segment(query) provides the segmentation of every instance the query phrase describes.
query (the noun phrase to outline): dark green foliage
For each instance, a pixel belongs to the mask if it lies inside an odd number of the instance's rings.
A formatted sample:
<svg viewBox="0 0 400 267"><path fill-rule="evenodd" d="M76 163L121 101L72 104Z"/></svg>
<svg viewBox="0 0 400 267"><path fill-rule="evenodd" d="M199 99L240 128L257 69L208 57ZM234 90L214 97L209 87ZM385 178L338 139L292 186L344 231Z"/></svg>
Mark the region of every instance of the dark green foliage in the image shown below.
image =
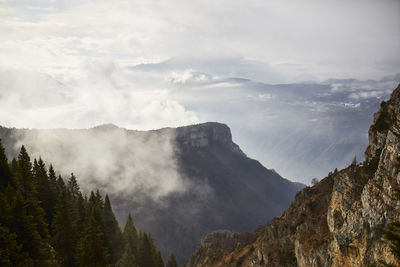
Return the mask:
<svg viewBox="0 0 400 267"><path fill-rule="evenodd" d="M57 177L54 168L50 164L48 172L42 159L36 160L32 164L26 149L22 147L18 159L13 161L11 169L0 142L0 266L41 266L58 266L62 267L83 266L120 266L164 267L164 263L160 253L156 248L150 234L137 232L131 216L128 216L123 234L113 212L111 204L107 194L104 202L99 191L91 192L89 199L82 195L75 175L71 174L66 186L61 176Z"/></svg>
<svg viewBox="0 0 400 267"><path fill-rule="evenodd" d="M18 190L15 196L10 204L10 211L13 216L12 224L8 226L11 232L16 234L17 238L17 242L22 245L23 250L27 253L30 259L32 259L35 265L44 266L48 265L48 258L49 258L47 246L42 239L37 228L35 220L33 216L27 214L27 210L28 204L24 199L22 193Z"/></svg>
<svg viewBox="0 0 400 267"><path fill-rule="evenodd" d="M178 265L176 261L175 257L173 253L171 253L167 263L166 266L167 267L178 267Z"/></svg>
<svg viewBox="0 0 400 267"><path fill-rule="evenodd" d="M58 191L64 190L66 187L63 179L60 174L57 179L57 187Z"/></svg>
<svg viewBox="0 0 400 267"><path fill-rule="evenodd" d="M47 240L48 236L48 232L47 225L45 221L45 214L40 204L37 193L36 184L34 183L32 169L32 163L30 162L30 158L24 146L22 146L17 162L16 183L18 189L21 193L23 198L27 205L26 209L28 214L32 216L34 220L41 237Z"/></svg>
<svg viewBox="0 0 400 267"><path fill-rule="evenodd" d="M22 245L18 244L17 239L16 241L17 235L14 233L10 233L10 230L6 227L0 226L0 266L33 266L33 261L28 257L27 253L22 250Z"/></svg>
<svg viewBox="0 0 400 267"><path fill-rule="evenodd" d="M123 254L119 261L117 262L115 266L118 267L135 267L137 266L135 257L133 253L129 244L130 243L127 243Z"/></svg>
<svg viewBox="0 0 400 267"><path fill-rule="evenodd" d="M88 223L83 232L81 238L78 243L77 252L76 258L77 266L88 267L100 267L108 265L108 254L107 249L105 245L104 239L104 235L99 225L93 216L91 216L88 221Z"/></svg>
<svg viewBox="0 0 400 267"><path fill-rule="evenodd" d="M17 160L14 158L13 158L10 165L11 169L11 171L14 175L16 173L17 167Z"/></svg>
<svg viewBox="0 0 400 267"><path fill-rule="evenodd" d="M160 251L157 251L156 256L156 266L159 267L164 267L164 262L162 258L161 253Z"/></svg>
<svg viewBox="0 0 400 267"><path fill-rule="evenodd" d="M2 145L1 144L1 139L0 141L0 190L4 190L10 182L11 184L12 182L12 175L8 162L7 158L5 154L5 151Z"/></svg>
<svg viewBox="0 0 400 267"><path fill-rule="evenodd" d="M45 211L45 219L48 226L52 225L53 216L55 207L55 204L57 200L57 193L54 181L50 180L50 179L47 173L46 167L44 163L40 157L38 161L34 160L34 165L33 170L34 180L36 184L38 199L40 203L41 208ZM54 170L51 171L54 172Z"/></svg>
<svg viewBox="0 0 400 267"><path fill-rule="evenodd" d="M92 190L89 198L86 212L86 216L89 218L92 216L96 221L99 226L103 229L104 229L103 211L104 207L104 203L100 194L98 190L97 191L95 195Z"/></svg>
<svg viewBox="0 0 400 267"><path fill-rule="evenodd" d="M108 250L110 253L110 263L115 264L121 256L123 251L124 245L122 234L121 230L116 219L111 206L108 195L106 195L104 206L104 230L106 243Z"/></svg>
<svg viewBox="0 0 400 267"><path fill-rule="evenodd" d="M53 244L56 251L56 256L59 263L63 266L74 266L74 260L75 251L78 239L78 211L73 198L70 192L65 189L59 196L56 207L56 212L54 218L54 226L53 224L54 231Z"/></svg>
<svg viewBox="0 0 400 267"><path fill-rule="evenodd" d="M129 215L124 228L123 235L124 241L129 244L131 248L134 255L137 255L138 249L137 250L138 244L138 234L132 219L131 215L129 213Z"/></svg>
<svg viewBox="0 0 400 267"><path fill-rule="evenodd" d="M152 239L150 235L146 233L141 233L139 241L138 260L138 266L154 267L156 266L156 262L155 258L156 254L155 247Z"/></svg>

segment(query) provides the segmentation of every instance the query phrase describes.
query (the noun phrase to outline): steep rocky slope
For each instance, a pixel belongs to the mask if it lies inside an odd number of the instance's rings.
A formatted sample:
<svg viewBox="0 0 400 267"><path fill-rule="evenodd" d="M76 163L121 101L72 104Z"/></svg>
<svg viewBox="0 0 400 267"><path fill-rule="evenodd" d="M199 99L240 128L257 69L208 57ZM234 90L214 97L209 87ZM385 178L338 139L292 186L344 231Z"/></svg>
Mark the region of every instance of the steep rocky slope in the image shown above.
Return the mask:
<svg viewBox="0 0 400 267"><path fill-rule="evenodd" d="M290 206L280 217L276 217L266 225L259 228L254 232L239 234L226 231L214 232L203 238L202 242L190 259L189 266L348 266L376 266L381 260L394 263L396 262L382 236L382 231L389 222L400 219L400 203L394 196L395 189L400 186L400 85L392 94L389 102L383 102L379 111L374 116L374 121L369 131L369 137L370 143L365 153L365 162L358 165L352 165L342 170L330 174L313 187L308 187L299 192Z"/></svg>
<svg viewBox="0 0 400 267"><path fill-rule="evenodd" d="M53 163L55 168L66 177L71 174L65 172L73 169L83 190L87 188L100 188L109 193L117 217L121 223L125 221L128 213L132 214L135 223L139 228L151 233L163 254L164 258L168 257L170 252L174 252L179 262L186 262L198 244L201 237L207 233L219 229L229 229L235 231L247 231L283 212L293 199L296 193L302 186L285 179L275 172L264 167L258 161L248 158L232 140L231 132L228 126L220 123L205 123L184 127L163 129L151 131L133 131L119 128L113 125L103 125L91 129L69 130L64 129L50 130L37 130L0 128L0 137L6 147L8 156L15 157L21 144L25 144L33 157L42 156L45 160Z"/></svg>

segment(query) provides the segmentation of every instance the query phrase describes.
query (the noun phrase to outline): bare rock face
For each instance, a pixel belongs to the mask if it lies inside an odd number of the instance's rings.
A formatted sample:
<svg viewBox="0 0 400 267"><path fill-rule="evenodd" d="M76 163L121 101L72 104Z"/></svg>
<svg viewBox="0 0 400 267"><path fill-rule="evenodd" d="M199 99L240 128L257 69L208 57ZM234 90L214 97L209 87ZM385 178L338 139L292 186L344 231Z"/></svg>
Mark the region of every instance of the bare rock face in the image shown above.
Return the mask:
<svg viewBox="0 0 400 267"><path fill-rule="evenodd" d="M239 146L233 143L230 129L227 125L219 123L213 122L208 122L206 123L200 124L183 127L178 127L175 132L176 140L184 145L188 145L190 146L199 148L211 146L214 143L218 143L223 145L228 148L232 151L241 155L245 155L241 150Z"/></svg>
<svg viewBox="0 0 400 267"><path fill-rule="evenodd" d="M191 257L189 266L334 266L376 266L381 260L400 266L391 253L388 245L382 237L382 231L390 221L400 220L400 204L394 195L395 189L400 188L400 86L393 92L389 101L382 103L381 108L374 116L374 123L370 126L369 135L370 143L365 153L366 158L363 164L349 166L345 169L330 174L313 187L308 187L299 192L290 206L280 217L275 218L266 225L254 232L255 236L254 241L249 240L245 242L233 241L228 244L223 242L203 243ZM209 253L217 253L218 257L209 257ZM239 240L239 236L235 235L234 240Z"/></svg>

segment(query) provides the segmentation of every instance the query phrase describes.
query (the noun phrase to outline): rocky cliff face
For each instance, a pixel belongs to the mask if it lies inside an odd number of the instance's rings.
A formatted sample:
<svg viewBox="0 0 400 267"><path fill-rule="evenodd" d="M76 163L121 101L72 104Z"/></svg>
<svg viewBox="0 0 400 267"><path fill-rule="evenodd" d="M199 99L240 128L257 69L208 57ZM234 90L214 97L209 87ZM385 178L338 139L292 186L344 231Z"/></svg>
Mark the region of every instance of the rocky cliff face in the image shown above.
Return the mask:
<svg viewBox="0 0 400 267"><path fill-rule="evenodd" d="M224 124L213 122L208 122L206 123L200 124L183 127L178 127L175 131L176 140L183 145L188 145L194 147L207 147L212 145L215 143L221 144L233 152L246 156L241 150L240 147L233 142L231 132L228 126Z"/></svg>
<svg viewBox="0 0 400 267"><path fill-rule="evenodd" d="M381 260L400 266L391 253L389 248L382 236L382 231L388 223L394 220L400 220L400 203L394 196L395 189L399 188L400 184L400 85L392 94L389 102L383 102L380 109L374 116L374 122L370 128L369 133L370 144L365 153L366 159L364 163L357 165L352 165L342 170L330 174L313 187L308 187L299 192L290 206L280 217L275 218L266 225L261 227L252 233L222 235L217 233L213 233L206 237L190 259L189 266L349 266L376 266ZM249 236L253 238L243 238Z"/></svg>

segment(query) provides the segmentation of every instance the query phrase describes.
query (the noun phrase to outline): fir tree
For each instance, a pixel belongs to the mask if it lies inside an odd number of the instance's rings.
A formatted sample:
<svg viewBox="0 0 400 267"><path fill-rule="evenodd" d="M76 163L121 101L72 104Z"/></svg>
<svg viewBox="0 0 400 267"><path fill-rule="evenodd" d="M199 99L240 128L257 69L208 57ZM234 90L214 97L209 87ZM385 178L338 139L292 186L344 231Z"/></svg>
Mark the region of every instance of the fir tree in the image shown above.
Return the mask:
<svg viewBox="0 0 400 267"><path fill-rule="evenodd" d="M167 263L166 266L167 267L178 267L178 265L176 261L175 257L173 253L171 253Z"/></svg>
<svg viewBox="0 0 400 267"><path fill-rule="evenodd" d="M124 228L123 235L125 242L129 244L132 250L133 254L137 256L138 249L138 234L132 219L131 215L129 214Z"/></svg>
<svg viewBox="0 0 400 267"><path fill-rule="evenodd" d="M96 220L97 224L101 227L102 231L104 230L104 221L103 214L104 204L100 194L98 190L97 189L97 193L95 195L92 190L89 198L87 208L86 214L88 218L92 217Z"/></svg>
<svg viewBox="0 0 400 267"><path fill-rule="evenodd" d="M57 179L57 184L58 192L60 192L64 190L65 190L66 187L63 179L60 174Z"/></svg>
<svg viewBox="0 0 400 267"><path fill-rule="evenodd" d="M28 216L29 215L33 216L35 222L40 235L44 239L48 239L48 232L47 225L45 221L45 214L42 208L38 199L36 187L33 180L32 167L32 163L30 162L30 158L24 146L22 146L18 159L17 166L16 178L16 182L18 189L22 194L23 199L26 200Z"/></svg>
<svg viewBox="0 0 400 267"><path fill-rule="evenodd" d="M33 262L25 251L22 250L22 245L18 244L17 239L17 235L14 233L10 233L9 227L0 226L0 266L16 266L18 267L33 266Z"/></svg>
<svg viewBox="0 0 400 267"><path fill-rule="evenodd" d="M39 160L34 162L33 173L36 186L38 194L38 200L40 201L40 205L45 213L45 217L47 225L51 225L56 201L57 201L56 196L49 179L45 164L40 157Z"/></svg>
<svg viewBox="0 0 400 267"><path fill-rule="evenodd" d="M156 267L164 267L164 262L162 258L161 253L160 251L157 251L155 260L156 262Z"/></svg>
<svg viewBox="0 0 400 267"><path fill-rule="evenodd" d="M78 218L78 212L71 195L69 191L64 190L64 191L60 193L59 198L57 202L53 228L55 234L53 240L54 247L56 251L58 262L63 266L74 266L74 260L75 251L78 239L78 230L77 226Z"/></svg>
<svg viewBox="0 0 400 267"><path fill-rule="evenodd" d="M76 261L78 266L85 267L100 267L108 265L108 253L104 243L104 237L100 227L93 216L91 216L88 221L88 223L83 232L81 238L78 243Z"/></svg>
<svg viewBox="0 0 400 267"><path fill-rule="evenodd" d="M156 266L155 256L156 252L155 251L155 247L152 239L150 235L146 233L141 234L140 243L138 254L138 265L141 266L152 267Z"/></svg>
<svg viewBox="0 0 400 267"><path fill-rule="evenodd" d="M114 265L121 256L124 244L123 245L123 240L122 233L114 214L107 194L105 198L104 209L104 230L107 248L110 253L110 263Z"/></svg>
<svg viewBox="0 0 400 267"><path fill-rule="evenodd" d="M72 172L71 175L71 176L68 181L67 187L71 194L74 199L78 199L81 194L80 189L75 176Z"/></svg>
<svg viewBox="0 0 400 267"><path fill-rule="evenodd" d="M1 191L5 189L9 183L12 183L12 175L5 152L0 139L0 189Z"/></svg>
<svg viewBox="0 0 400 267"><path fill-rule="evenodd" d="M127 243L123 254L119 261L117 262L115 266L118 267L135 267L137 266L135 257L133 253L129 244L130 243Z"/></svg>
<svg viewBox="0 0 400 267"><path fill-rule="evenodd" d="M13 158L10 165L11 169L11 171L14 175L16 173L17 167L17 160L14 158Z"/></svg>
<svg viewBox="0 0 400 267"><path fill-rule="evenodd" d="M48 264L49 252L47 247L41 238L35 221L33 216L27 214L27 210L28 204L24 199L22 194L18 189L11 204L11 213L13 216L13 220L12 225L9 225L10 231L16 233L17 237L17 242L22 245L23 250L28 254L29 258L33 260L34 265L39 266L47 266Z"/></svg>

